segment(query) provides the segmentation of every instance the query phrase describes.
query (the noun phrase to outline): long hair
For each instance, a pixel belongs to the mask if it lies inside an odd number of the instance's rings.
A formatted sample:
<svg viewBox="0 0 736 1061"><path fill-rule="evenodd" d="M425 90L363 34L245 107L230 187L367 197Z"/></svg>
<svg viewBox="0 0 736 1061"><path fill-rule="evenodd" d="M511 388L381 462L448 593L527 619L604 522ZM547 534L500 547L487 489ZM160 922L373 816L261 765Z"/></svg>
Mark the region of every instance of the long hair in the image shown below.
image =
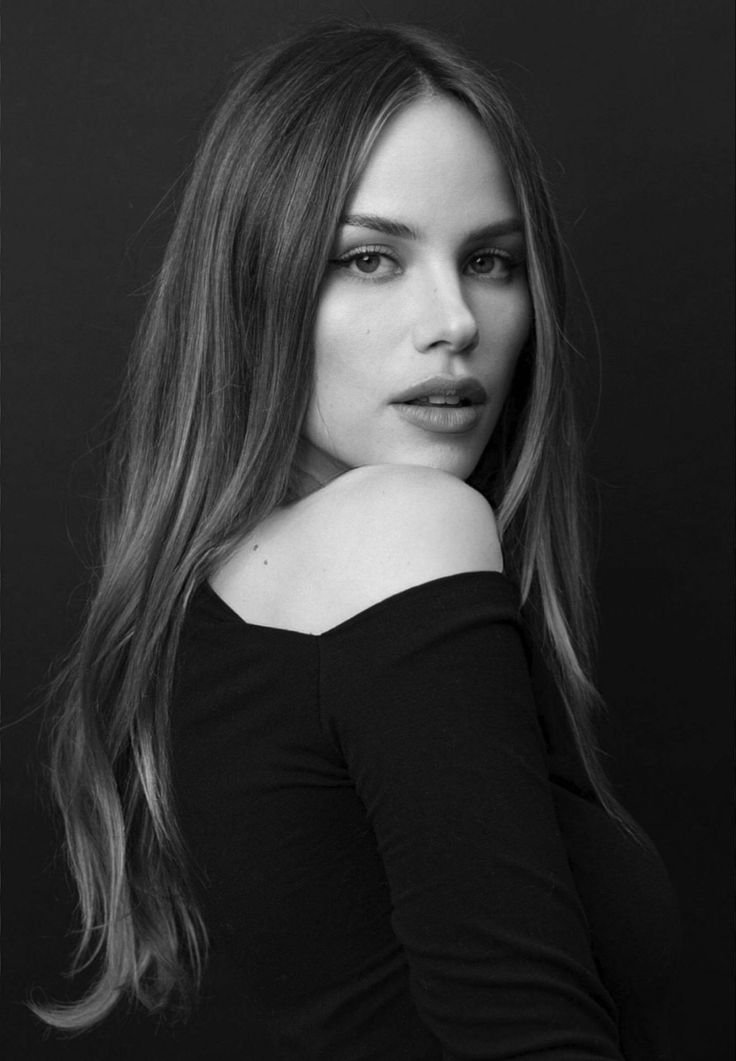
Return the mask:
<svg viewBox="0 0 736 1061"><path fill-rule="evenodd" d="M125 996L152 1010L186 1007L196 989L206 955L206 934L193 898L184 844L177 828L169 758L169 704L178 638L190 595L249 530L290 497L296 446L312 385L312 331L320 287L340 215L376 138L391 116L417 98L439 93L460 101L483 123L506 166L524 220L534 327L492 443L497 461L481 460L475 480L495 505L508 568L517 580L536 638L554 672L591 785L612 817L627 824L598 764L590 719L597 698L589 676L592 626L588 575L580 528L580 477L564 328L565 290L558 232L537 157L498 83L452 47L419 29L334 23L313 28L245 64L211 120L194 162L171 238L135 343L124 402L125 414L110 460L108 492L103 512L100 577L81 637L54 691L64 704L55 730L52 763L55 798L63 815L70 864L79 894L82 929L76 960L91 962L96 976L87 994L75 1004L35 1006L35 1012L55 1027L78 1030L102 1019Z"/></svg>

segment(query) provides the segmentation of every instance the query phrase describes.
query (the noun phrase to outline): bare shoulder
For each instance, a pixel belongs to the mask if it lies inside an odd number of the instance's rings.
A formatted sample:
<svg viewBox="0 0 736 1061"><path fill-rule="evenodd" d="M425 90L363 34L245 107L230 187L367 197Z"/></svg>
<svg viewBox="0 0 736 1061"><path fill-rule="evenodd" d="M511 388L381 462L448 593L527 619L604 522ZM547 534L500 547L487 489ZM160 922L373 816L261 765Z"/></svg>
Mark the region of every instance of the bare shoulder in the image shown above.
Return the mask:
<svg viewBox="0 0 736 1061"><path fill-rule="evenodd" d="M433 579L474 570L502 571L503 563L494 514L484 497L463 481L447 473L426 467L399 465L367 466L347 473L315 495L310 537L314 560L318 557L322 576L330 586L333 596L344 597L347 607L357 611L391 595Z"/></svg>
<svg viewBox="0 0 736 1061"><path fill-rule="evenodd" d="M422 466L404 465L377 465L364 467L346 473L319 494L320 502L340 524L341 532L350 534L355 545L368 557L376 550L384 561L387 550L408 549L412 555L430 560L437 551L450 562L463 559L478 560L485 558L493 562L499 544L494 514L485 498L465 482L446 472Z"/></svg>
<svg viewBox="0 0 736 1061"><path fill-rule="evenodd" d="M407 589L441 577L472 571L502 571L502 556L493 512L484 497L464 482L444 472L418 466L380 465L351 470L326 486L270 518L250 536L211 581L217 592L248 622L316 634L324 632L374 604Z"/></svg>

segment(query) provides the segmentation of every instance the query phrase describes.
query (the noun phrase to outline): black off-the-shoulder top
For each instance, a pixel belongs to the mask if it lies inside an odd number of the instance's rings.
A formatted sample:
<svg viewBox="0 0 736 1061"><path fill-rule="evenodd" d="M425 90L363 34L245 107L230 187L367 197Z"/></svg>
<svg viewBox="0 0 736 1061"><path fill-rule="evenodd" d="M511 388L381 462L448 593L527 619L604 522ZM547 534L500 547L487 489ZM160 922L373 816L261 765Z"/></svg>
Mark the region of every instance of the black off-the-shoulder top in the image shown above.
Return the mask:
<svg viewBox="0 0 736 1061"><path fill-rule="evenodd" d="M192 597L180 643L172 709L173 788L212 948L199 1004L191 1022L176 1033L183 1057L243 1057L251 1061L466 1061L576 1061L669 1059L666 1009L678 931L672 892L661 861L614 825L589 790L552 685L528 659L515 589L502 574L474 572L434 580L392 596L318 636L244 623L207 585Z"/></svg>

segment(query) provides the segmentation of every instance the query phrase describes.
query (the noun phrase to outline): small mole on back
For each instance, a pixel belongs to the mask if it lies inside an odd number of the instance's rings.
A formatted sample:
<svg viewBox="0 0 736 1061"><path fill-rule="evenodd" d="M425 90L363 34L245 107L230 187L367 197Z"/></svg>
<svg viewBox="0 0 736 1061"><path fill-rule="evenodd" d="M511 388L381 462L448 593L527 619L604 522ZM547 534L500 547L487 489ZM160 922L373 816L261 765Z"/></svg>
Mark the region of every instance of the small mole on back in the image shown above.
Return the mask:
<svg viewBox="0 0 736 1061"><path fill-rule="evenodd" d="M252 551L257 551L259 547L259 545L257 544L255 544Z"/></svg>

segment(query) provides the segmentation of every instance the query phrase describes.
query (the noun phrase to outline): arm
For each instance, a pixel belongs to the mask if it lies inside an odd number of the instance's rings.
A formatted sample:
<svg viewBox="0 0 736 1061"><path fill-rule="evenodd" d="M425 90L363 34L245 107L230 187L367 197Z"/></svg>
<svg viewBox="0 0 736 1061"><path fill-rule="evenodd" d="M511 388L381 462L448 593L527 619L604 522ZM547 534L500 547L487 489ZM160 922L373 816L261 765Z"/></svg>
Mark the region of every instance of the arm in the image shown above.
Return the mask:
<svg viewBox="0 0 736 1061"><path fill-rule="evenodd" d="M596 973L582 910L567 863L549 792L545 756L509 585L498 572L493 554L479 552L495 527L488 505L465 486L434 478L424 499L393 494L394 481L374 504L367 568L382 571L384 604L327 633L322 642L325 721L342 752L375 833L392 897L392 925L406 953L418 1012L452 1059L594 1061L620 1059L614 1008ZM401 592L440 579L419 594ZM395 572L392 600L385 572ZM355 554L358 569L366 557L366 549ZM386 563L379 563L380 548L386 549ZM402 505L391 512L394 497Z"/></svg>

